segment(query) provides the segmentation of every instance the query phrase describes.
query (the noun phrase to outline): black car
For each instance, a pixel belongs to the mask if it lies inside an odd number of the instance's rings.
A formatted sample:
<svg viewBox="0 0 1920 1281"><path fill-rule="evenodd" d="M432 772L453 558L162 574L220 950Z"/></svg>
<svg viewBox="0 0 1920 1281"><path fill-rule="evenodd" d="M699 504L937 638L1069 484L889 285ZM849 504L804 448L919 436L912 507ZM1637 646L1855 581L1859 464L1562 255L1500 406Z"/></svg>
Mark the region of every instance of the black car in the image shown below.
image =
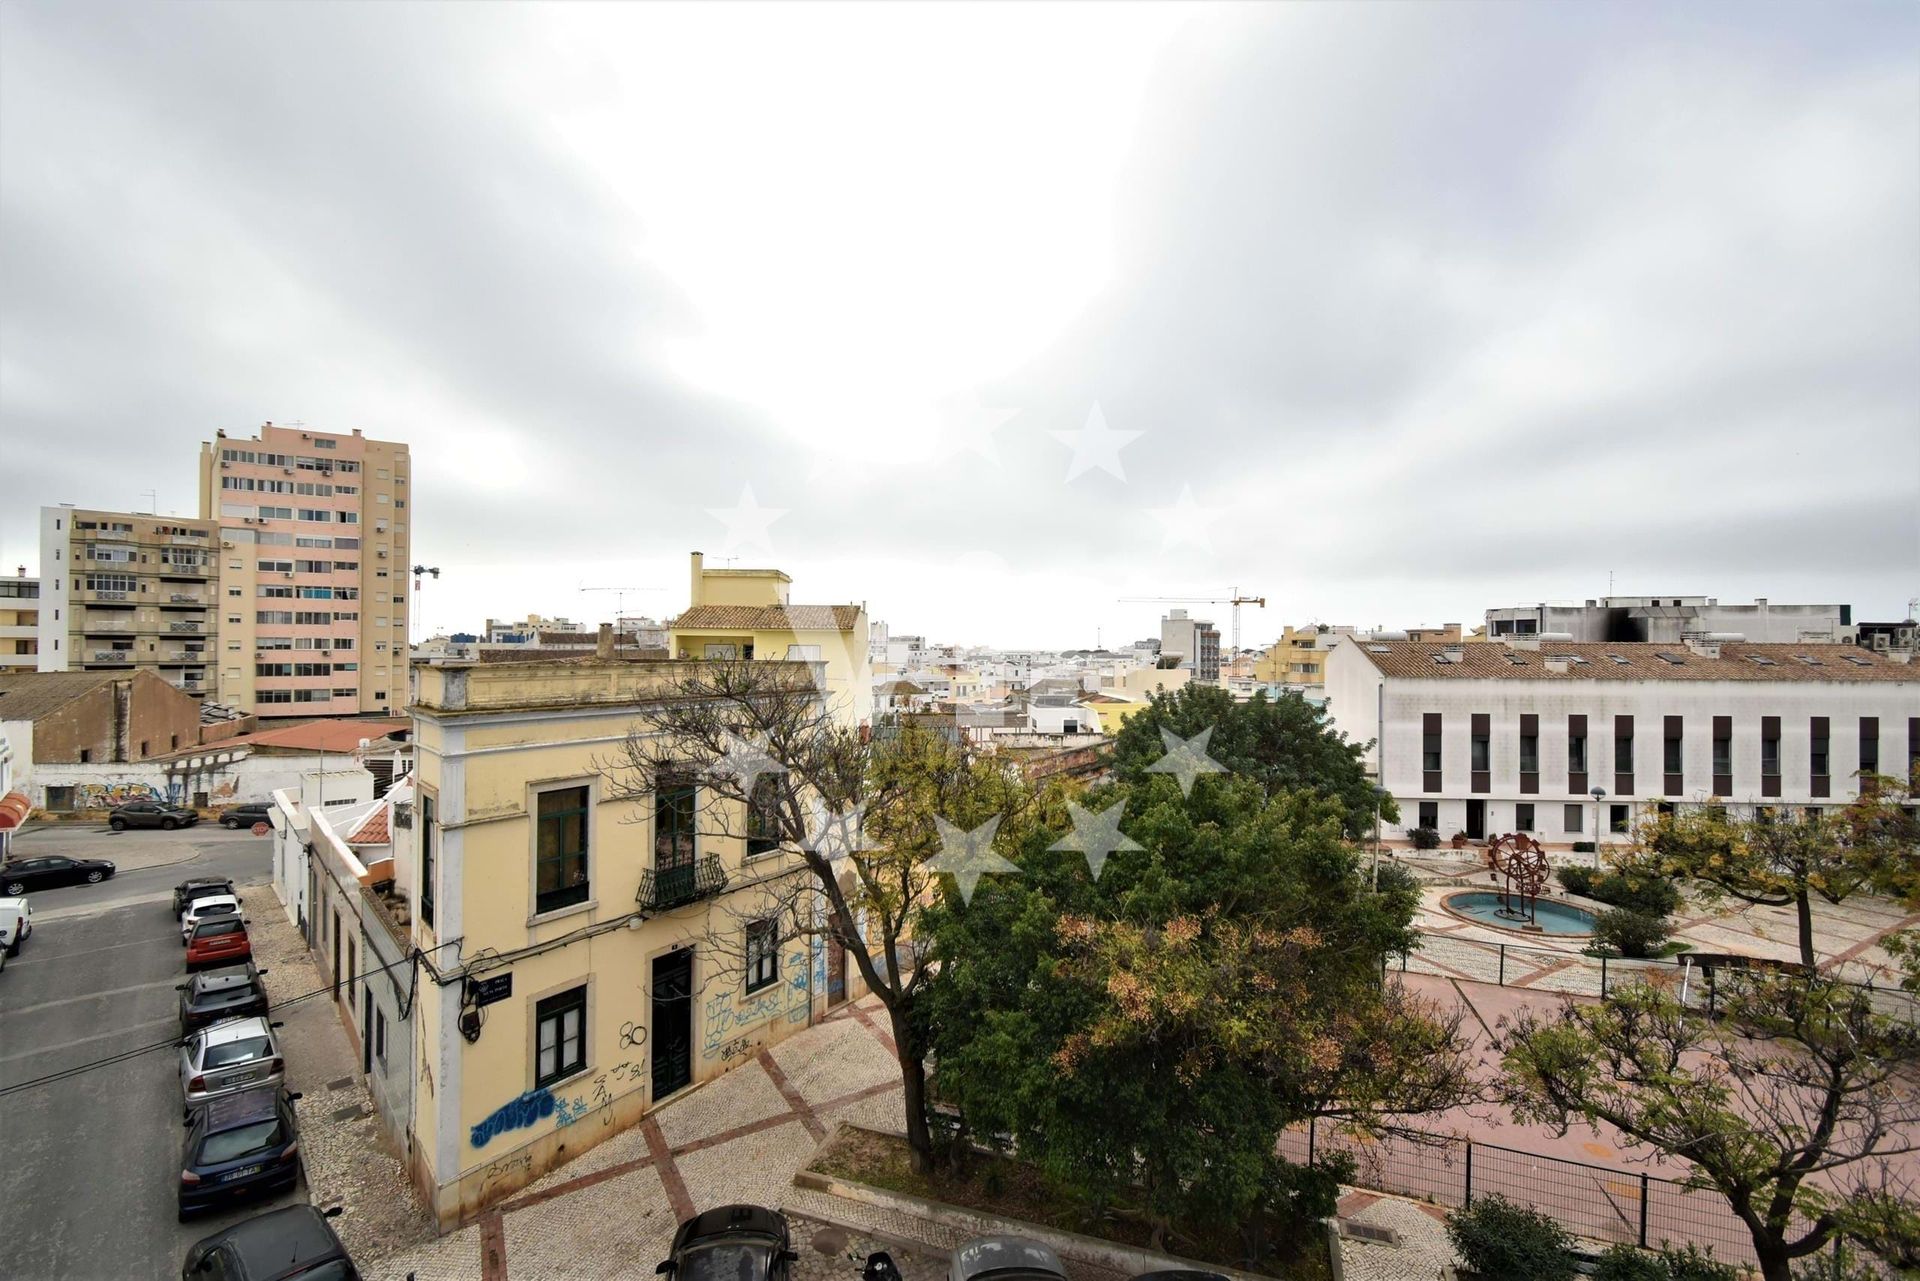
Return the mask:
<svg viewBox="0 0 1920 1281"><path fill-rule="evenodd" d="M231 878L220 877L191 878L174 886L172 915L177 919L195 899L204 897L235 894Z"/></svg>
<svg viewBox="0 0 1920 1281"><path fill-rule="evenodd" d="M186 1254L181 1273L183 1281L358 1281L359 1273L327 1220L339 1209L323 1212L303 1203L252 1217L196 1242Z"/></svg>
<svg viewBox="0 0 1920 1281"><path fill-rule="evenodd" d="M791 1248L788 1224L782 1214L759 1206L739 1204L710 1209L683 1222L675 1234L669 1258L658 1265L655 1272L682 1281L787 1281L790 1264L797 1261L800 1255Z"/></svg>
<svg viewBox="0 0 1920 1281"><path fill-rule="evenodd" d="M230 829L250 828L259 823L271 822L269 817L272 807L268 802L249 802L227 809L220 814L219 821L223 827Z"/></svg>
<svg viewBox="0 0 1920 1281"><path fill-rule="evenodd" d="M249 961L241 965L222 967L195 974L176 988L180 991L179 1014L181 1032L184 1037L197 1029L225 1019L268 1015L270 1003L259 977L264 973Z"/></svg>
<svg viewBox="0 0 1920 1281"><path fill-rule="evenodd" d="M73 859L58 855L11 860L0 867L0 894L16 896L29 891L82 883L97 883L113 876L116 869L112 862L103 860Z"/></svg>
<svg viewBox="0 0 1920 1281"><path fill-rule="evenodd" d="M181 1221L202 1210L220 1207L238 1200L274 1195L292 1188L299 1179L298 1136L292 1105L299 1096L273 1084L219 1095L190 1110L179 1181L178 1210Z"/></svg>
<svg viewBox="0 0 1920 1281"><path fill-rule="evenodd" d="M154 801L135 801L116 807L110 811L108 822L110 828L117 832L132 828L157 828L169 830L198 823L198 814L190 809Z"/></svg>

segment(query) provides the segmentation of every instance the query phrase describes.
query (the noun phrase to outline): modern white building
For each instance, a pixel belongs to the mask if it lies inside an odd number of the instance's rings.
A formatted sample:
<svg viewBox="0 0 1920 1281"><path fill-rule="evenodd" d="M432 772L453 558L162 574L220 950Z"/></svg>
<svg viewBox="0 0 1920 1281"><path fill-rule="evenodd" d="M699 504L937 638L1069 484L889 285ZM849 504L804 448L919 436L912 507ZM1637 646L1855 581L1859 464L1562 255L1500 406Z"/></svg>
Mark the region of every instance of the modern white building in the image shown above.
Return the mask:
<svg viewBox="0 0 1920 1281"><path fill-rule="evenodd" d="M1583 602L1548 602L1486 610L1487 638L1498 640L1511 636L1557 636L1584 642L1625 641L1678 644L1690 635L1731 634L1751 643L1851 643L1856 639L1851 606L1834 604L1796 605L1774 604L1762 597L1751 603L1725 603L1707 596L1611 596Z"/></svg>
<svg viewBox="0 0 1920 1281"><path fill-rule="evenodd" d="M1382 834L1400 838L1417 825L1476 839L1517 829L1550 843L1621 840L1648 808L1715 799L1741 814L1759 807L1812 808L1842 805L1857 795L1859 772L1904 776L1920 758L1920 666L1848 644L1754 644L1697 640L1688 644L1583 643L1546 640L1448 644L1355 638L1329 653L1327 686L1332 722L1352 740L1376 743L1368 762L1399 804L1402 821Z"/></svg>
<svg viewBox="0 0 1920 1281"><path fill-rule="evenodd" d="M1213 622L1189 617L1185 608L1174 608L1161 619L1160 655L1163 660L1177 656L1180 667L1193 669L1196 681L1206 684L1217 684L1220 676L1220 635Z"/></svg>

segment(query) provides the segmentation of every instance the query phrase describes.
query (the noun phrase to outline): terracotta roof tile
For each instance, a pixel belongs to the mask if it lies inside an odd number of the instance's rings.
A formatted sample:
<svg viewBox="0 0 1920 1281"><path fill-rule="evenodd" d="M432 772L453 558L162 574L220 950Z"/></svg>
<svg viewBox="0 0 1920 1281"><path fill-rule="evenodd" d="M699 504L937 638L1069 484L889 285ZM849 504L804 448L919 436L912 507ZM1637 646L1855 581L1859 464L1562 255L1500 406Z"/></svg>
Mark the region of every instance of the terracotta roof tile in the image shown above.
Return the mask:
<svg viewBox="0 0 1920 1281"><path fill-rule="evenodd" d="M1874 651L1846 644L1785 644L1721 643L1719 657L1706 657L1680 645L1653 643L1540 642L1538 650L1517 648L1501 643L1450 644L1437 642L1378 641L1355 637L1345 642L1388 676L1411 679L1756 681L1920 683L1920 668L1900 663ZM1557 656L1573 660L1563 665L1547 662Z"/></svg>
<svg viewBox="0 0 1920 1281"><path fill-rule="evenodd" d="M708 629L737 630L852 630L860 616L862 607L852 605L817 606L813 605L766 606L703 605L690 608L670 625L679 630Z"/></svg>
<svg viewBox="0 0 1920 1281"><path fill-rule="evenodd" d="M392 839L389 823L389 806L381 805L368 815L357 830L345 838L349 845L379 845L390 844Z"/></svg>

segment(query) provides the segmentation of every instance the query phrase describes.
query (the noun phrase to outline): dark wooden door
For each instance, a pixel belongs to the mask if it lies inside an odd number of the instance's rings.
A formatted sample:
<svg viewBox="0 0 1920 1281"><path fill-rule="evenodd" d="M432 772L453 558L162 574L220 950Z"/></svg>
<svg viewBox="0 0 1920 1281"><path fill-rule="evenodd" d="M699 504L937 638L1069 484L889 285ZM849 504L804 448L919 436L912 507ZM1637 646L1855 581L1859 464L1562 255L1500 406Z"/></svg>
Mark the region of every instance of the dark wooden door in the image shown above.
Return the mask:
<svg viewBox="0 0 1920 1281"><path fill-rule="evenodd" d="M652 963L651 1033L652 1047L652 1098L657 1101L690 1084L692 1048L692 949L684 949L655 959Z"/></svg>
<svg viewBox="0 0 1920 1281"><path fill-rule="evenodd" d="M1486 835L1486 802L1482 800L1469 800L1466 804L1466 833L1470 839L1484 839Z"/></svg>

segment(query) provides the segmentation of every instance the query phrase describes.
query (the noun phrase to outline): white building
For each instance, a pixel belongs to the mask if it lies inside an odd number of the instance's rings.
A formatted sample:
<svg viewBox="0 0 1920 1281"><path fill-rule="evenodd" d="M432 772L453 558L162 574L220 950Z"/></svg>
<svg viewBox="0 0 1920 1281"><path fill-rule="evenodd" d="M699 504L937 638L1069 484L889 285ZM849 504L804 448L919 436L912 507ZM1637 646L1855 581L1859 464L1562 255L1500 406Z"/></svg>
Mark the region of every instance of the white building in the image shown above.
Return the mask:
<svg viewBox="0 0 1920 1281"><path fill-rule="evenodd" d="M1686 645L1517 641L1501 644L1445 644L1356 638L1330 651L1327 687L1333 724L1355 742L1378 741L1368 760L1399 805L1402 822L1382 833L1400 838L1417 825L1476 838L1520 829L1552 843L1623 838L1647 808L1716 798L1740 814L1757 808L1840 806L1857 795L1859 771L1905 776L1920 754L1920 669L1902 659L1842 644L1772 645L1697 641Z"/></svg>
<svg viewBox="0 0 1920 1281"><path fill-rule="evenodd" d="M1193 669L1196 680L1204 684L1217 684L1220 676L1220 634L1211 621L1191 618L1184 608L1171 609L1161 621L1160 655L1163 660L1177 656L1180 667Z"/></svg>
<svg viewBox="0 0 1920 1281"><path fill-rule="evenodd" d="M1761 598L1747 604L1721 603L1713 597L1677 596L1611 596L1583 602L1550 602L1486 610L1487 637L1498 640L1510 636L1557 636L1584 642L1625 641L1677 644L1690 635L1726 633L1753 643L1852 643L1856 637L1850 605L1780 605Z"/></svg>

